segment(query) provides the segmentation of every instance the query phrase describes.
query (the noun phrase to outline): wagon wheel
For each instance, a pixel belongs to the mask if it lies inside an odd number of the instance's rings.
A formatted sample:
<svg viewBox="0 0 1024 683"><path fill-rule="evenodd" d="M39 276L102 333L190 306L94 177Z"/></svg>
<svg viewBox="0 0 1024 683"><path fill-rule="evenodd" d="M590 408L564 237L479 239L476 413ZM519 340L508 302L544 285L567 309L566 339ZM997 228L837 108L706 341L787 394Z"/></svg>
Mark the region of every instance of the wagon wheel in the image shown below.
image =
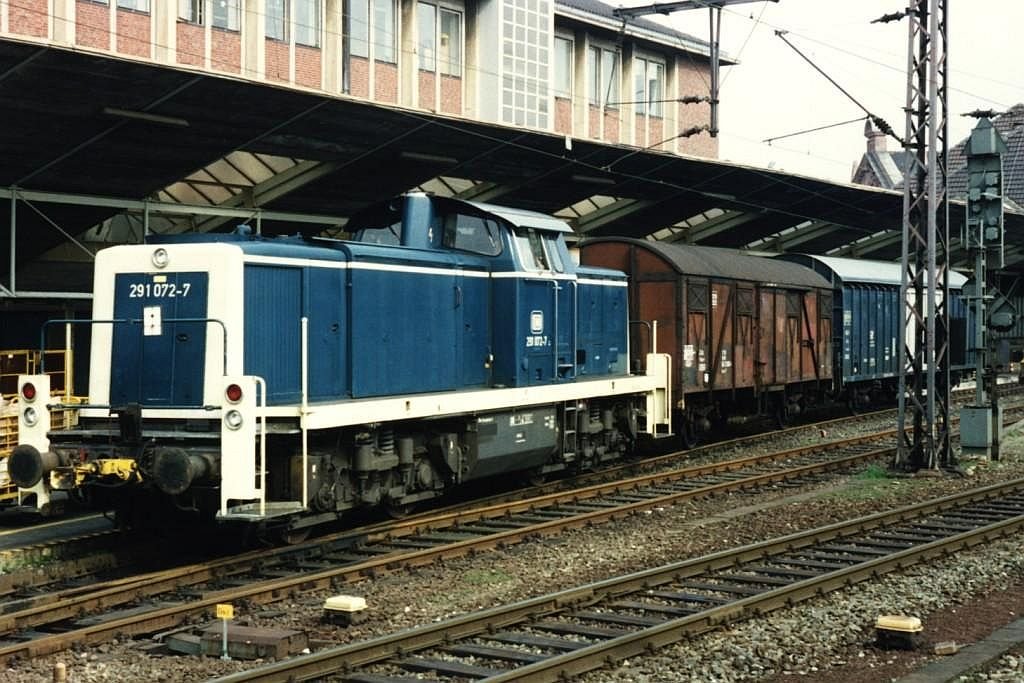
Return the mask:
<svg viewBox="0 0 1024 683"><path fill-rule="evenodd" d="M860 410L858 404L858 395L856 391L851 389L847 394L846 403L849 410L852 415L860 415Z"/></svg>
<svg viewBox="0 0 1024 683"><path fill-rule="evenodd" d="M693 449L699 442L699 437L695 422L691 416L686 416L681 422L679 440L681 448L685 450Z"/></svg>
<svg viewBox="0 0 1024 683"><path fill-rule="evenodd" d="M780 429L784 429L790 425L790 414L788 402L784 397L777 401L777 402L774 414L775 423Z"/></svg>

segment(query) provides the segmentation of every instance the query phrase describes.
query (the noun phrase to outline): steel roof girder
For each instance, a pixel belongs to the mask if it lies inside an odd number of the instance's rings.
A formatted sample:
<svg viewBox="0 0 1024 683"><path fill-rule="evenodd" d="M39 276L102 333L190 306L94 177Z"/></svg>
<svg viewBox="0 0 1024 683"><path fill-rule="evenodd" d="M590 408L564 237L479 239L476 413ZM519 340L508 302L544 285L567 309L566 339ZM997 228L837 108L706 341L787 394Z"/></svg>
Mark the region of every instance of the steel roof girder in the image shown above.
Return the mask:
<svg viewBox="0 0 1024 683"><path fill-rule="evenodd" d="M579 218L575 223L576 231L581 234L590 232L610 223L621 220L638 211L655 205L657 202L650 200L627 198L621 198L613 202Z"/></svg>
<svg viewBox="0 0 1024 683"><path fill-rule="evenodd" d="M810 225L796 229L790 234L780 236L771 242L779 247L780 251L790 251L794 247L824 236L841 229L844 227L835 223L824 221L816 221Z"/></svg>
<svg viewBox="0 0 1024 683"><path fill-rule="evenodd" d="M328 225L336 225L344 222L346 218L335 216L275 211L268 211L261 209L243 209L227 207L177 204L169 202L142 200L131 200L112 197L38 191L0 187L0 199L10 199L16 195L18 199L38 202L110 208L124 210L143 211L148 210L154 213L184 215L224 216L242 218L248 218L258 213L264 219Z"/></svg>
<svg viewBox="0 0 1024 683"><path fill-rule="evenodd" d="M248 200L254 208L267 204L331 173L337 169L337 165L331 162L301 161L292 167L253 186L246 191L235 194L217 206L239 206ZM210 232L231 219L231 216L212 216L197 222L193 229L198 232Z"/></svg>
<svg viewBox="0 0 1024 683"><path fill-rule="evenodd" d="M862 255L873 252L900 242L902 241L902 235L900 231L887 231L883 233L870 238L861 242L853 242L846 245L836 252L829 255L840 256L847 256Z"/></svg>
<svg viewBox="0 0 1024 683"><path fill-rule="evenodd" d="M483 181L461 192L454 194L454 198L470 201L490 203L515 190L516 188L512 186L489 181Z"/></svg>
<svg viewBox="0 0 1024 683"><path fill-rule="evenodd" d="M702 241L724 232L728 231L763 217L766 212L762 211L753 212L732 210L727 210L724 214L718 217L702 223L690 229L690 240L697 245Z"/></svg>

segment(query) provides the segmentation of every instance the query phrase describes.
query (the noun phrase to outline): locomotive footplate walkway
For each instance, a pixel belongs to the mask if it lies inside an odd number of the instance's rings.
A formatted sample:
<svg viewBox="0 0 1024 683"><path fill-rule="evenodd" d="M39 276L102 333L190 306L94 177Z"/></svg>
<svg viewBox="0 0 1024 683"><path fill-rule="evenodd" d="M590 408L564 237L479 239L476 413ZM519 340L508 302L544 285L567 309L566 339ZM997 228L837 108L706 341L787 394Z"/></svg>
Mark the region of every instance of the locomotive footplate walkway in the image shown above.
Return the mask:
<svg viewBox="0 0 1024 683"><path fill-rule="evenodd" d="M432 672L436 680L469 677L495 683L514 680L557 681L595 669L611 661L639 655L736 620L786 606L889 572L1015 533L1024 527L1024 478L898 509L595 583L362 642L331 649L216 679L217 683L304 681L326 676L357 683L398 683L409 680L409 672ZM815 570L809 570L817 556L830 559ZM911 540L893 544L890 539L894 533Z"/></svg>

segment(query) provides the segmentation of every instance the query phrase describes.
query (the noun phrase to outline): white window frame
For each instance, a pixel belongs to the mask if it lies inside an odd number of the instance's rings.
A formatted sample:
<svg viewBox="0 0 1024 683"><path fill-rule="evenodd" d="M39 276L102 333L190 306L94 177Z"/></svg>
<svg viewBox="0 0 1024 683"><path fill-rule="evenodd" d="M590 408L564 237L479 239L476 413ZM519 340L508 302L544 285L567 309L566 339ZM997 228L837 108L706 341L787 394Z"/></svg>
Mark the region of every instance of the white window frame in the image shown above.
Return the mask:
<svg viewBox="0 0 1024 683"><path fill-rule="evenodd" d="M237 32L241 32L241 20L243 0L213 0L214 4L210 12L210 19L212 28L228 31ZM216 8L220 2L224 2L226 13L226 23L223 24L218 21L218 15Z"/></svg>
<svg viewBox="0 0 1024 683"><path fill-rule="evenodd" d="M290 38L289 33L290 18L289 14L290 5L289 0L266 0L265 9L264 33L266 38L284 42L288 42ZM281 12L280 18L275 14L273 18L274 25L280 29L281 35L270 32L272 17L270 10L271 3L280 2Z"/></svg>
<svg viewBox="0 0 1024 683"><path fill-rule="evenodd" d="M617 109L621 100L621 56L617 49L611 49L605 45L598 43L590 43L587 47L587 81L589 90L588 99L590 105L610 109ZM607 74L607 59L610 55L612 60L611 74Z"/></svg>
<svg viewBox="0 0 1024 683"><path fill-rule="evenodd" d="M241 18L242 0L178 0L178 20L198 26L205 26L208 20L212 28L226 31L241 32ZM223 22L219 20L216 10L222 2L224 6L226 18Z"/></svg>
<svg viewBox="0 0 1024 683"><path fill-rule="evenodd" d="M448 4L418 0L417 5L418 56L418 70L461 78L463 73L464 35L464 9ZM447 52L449 59L444 59L446 52L444 47L445 37L442 18L446 15L455 15L458 21L458 29L456 62L451 60L451 51ZM432 14L428 21L430 26L425 25L423 10L431 10ZM450 47L451 39L449 35L448 39Z"/></svg>
<svg viewBox="0 0 1024 683"><path fill-rule="evenodd" d="M636 113L655 118L664 118L664 101L666 97L666 81L667 67L664 61L657 58L642 56L637 56L634 60L633 84ZM657 94L651 94L651 82L657 82L659 86Z"/></svg>
<svg viewBox="0 0 1024 683"><path fill-rule="evenodd" d="M149 14L151 11L151 4L150 0L117 0L117 8Z"/></svg>
<svg viewBox="0 0 1024 683"><path fill-rule="evenodd" d="M368 59L386 63L397 64L398 47L397 43L398 31L398 8L395 0L345 0L345 17L346 25L344 39L347 46L346 51L349 57ZM382 30L382 19L390 18L390 34ZM355 17L353 11L356 6L365 11L365 17ZM381 35L388 36L389 40L378 40ZM389 8L389 12L380 10Z"/></svg>
<svg viewBox="0 0 1024 683"><path fill-rule="evenodd" d="M554 77L552 84L552 92L555 97L572 100L574 90L575 52L575 40L571 37L556 34L553 39L552 70ZM559 48L560 43L568 47L564 78L560 78L563 74L559 73L560 66L559 57L561 53Z"/></svg>
<svg viewBox="0 0 1024 683"><path fill-rule="evenodd" d="M370 0L369 12L370 16L370 40L374 41L374 47L373 51L375 61L398 64L398 18L400 14L400 9L396 0ZM390 33L383 33L383 21L378 20L378 14L390 15ZM386 43L378 39L378 35L390 36L390 41ZM388 7L390 12L380 13L379 9Z"/></svg>
<svg viewBox="0 0 1024 683"><path fill-rule="evenodd" d="M317 48L321 47L323 27L323 0L288 0L292 10L291 14L293 18L293 33L296 45ZM299 7L301 2L303 9L313 9L311 25L303 16L301 23Z"/></svg>

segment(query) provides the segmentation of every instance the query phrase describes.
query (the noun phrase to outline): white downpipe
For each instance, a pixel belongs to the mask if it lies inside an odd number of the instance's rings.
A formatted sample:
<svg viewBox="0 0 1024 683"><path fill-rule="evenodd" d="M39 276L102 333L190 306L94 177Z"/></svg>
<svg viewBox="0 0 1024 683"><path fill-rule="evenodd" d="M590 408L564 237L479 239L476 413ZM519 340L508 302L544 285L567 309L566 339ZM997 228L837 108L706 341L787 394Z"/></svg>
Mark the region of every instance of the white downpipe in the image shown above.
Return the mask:
<svg viewBox="0 0 1024 683"><path fill-rule="evenodd" d="M306 421L308 413L308 318L304 315L301 319L301 409L300 419L302 450L302 504L304 508L308 505L308 433Z"/></svg>
<svg viewBox="0 0 1024 683"><path fill-rule="evenodd" d="M651 353L657 353L657 339L658 321L653 319L652 324L652 346Z"/></svg>

